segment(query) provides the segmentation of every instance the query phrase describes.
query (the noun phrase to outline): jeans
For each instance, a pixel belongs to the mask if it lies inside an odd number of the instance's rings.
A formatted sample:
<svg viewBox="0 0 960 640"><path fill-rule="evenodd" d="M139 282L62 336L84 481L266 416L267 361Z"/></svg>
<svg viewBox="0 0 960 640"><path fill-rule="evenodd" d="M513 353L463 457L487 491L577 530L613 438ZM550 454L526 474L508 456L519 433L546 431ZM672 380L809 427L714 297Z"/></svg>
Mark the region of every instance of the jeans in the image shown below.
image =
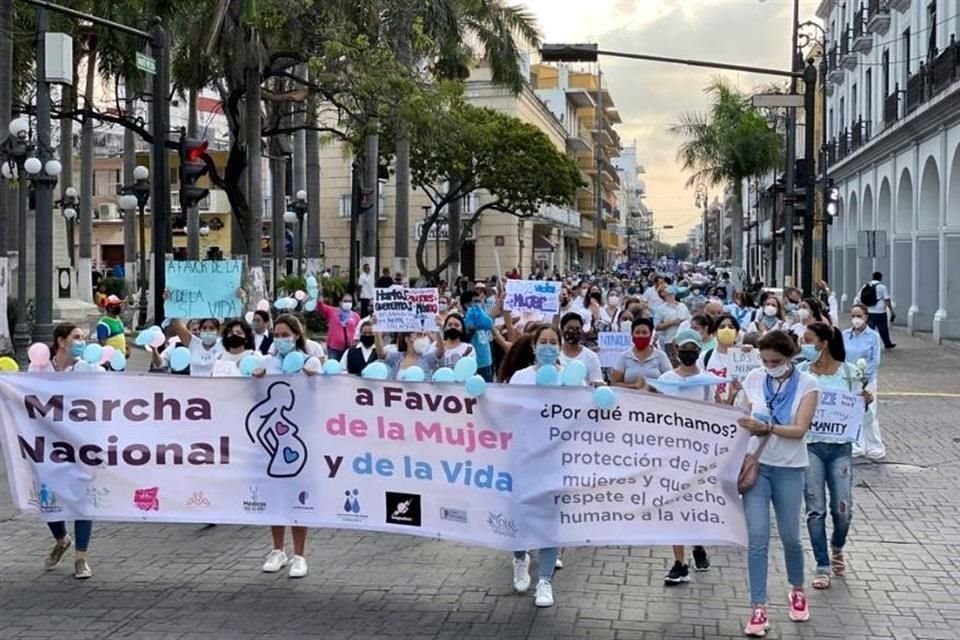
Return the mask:
<svg viewBox="0 0 960 640"><path fill-rule="evenodd" d="M327 360L335 360L339 361L344 353L344 350L337 349L327 347Z"/></svg>
<svg viewBox="0 0 960 640"><path fill-rule="evenodd" d="M869 327L877 331L881 338L885 347L890 348L892 344L889 333L888 318L886 311L882 313L869 313L867 321Z"/></svg>
<svg viewBox="0 0 960 640"><path fill-rule="evenodd" d="M802 586L804 579L804 554L800 537L800 518L804 488L805 471L803 467L791 468L760 464L756 484L742 496L748 532L748 575L752 605L767 604L768 551L770 536L770 524L769 505L773 503L779 535L783 548L789 583L796 588Z"/></svg>
<svg viewBox="0 0 960 640"><path fill-rule="evenodd" d="M554 547L552 548L543 548L538 550L539 578L541 580L551 581L554 573L556 561L559 554L559 548ZM514 551L514 559L523 559L527 551Z"/></svg>
<svg viewBox="0 0 960 640"><path fill-rule="evenodd" d="M86 552L92 535L92 521L86 520L76 520L74 524L74 539L75 550L79 552ZM64 538L67 534L66 522L49 522L48 526L55 539L60 540Z"/></svg>
<svg viewBox="0 0 960 640"><path fill-rule="evenodd" d="M809 465L806 471L805 499L807 512L807 525L817 568L817 574L829 574L831 565L827 545L826 520L827 501L826 490L829 490L829 507L833 528L830 545L832 549L839 551L844 547L850 526L853 506L852 498L853 474L852 444L810 443L808 447Z"/></svg>
<svg viewBox="0 0 960 640"><path fill-rule="evenodd" d="M477 371L477 375L480 375L486 382L490 383L494 383L494 370L492 365L486 365L488 366L478 367Z"/></svg>

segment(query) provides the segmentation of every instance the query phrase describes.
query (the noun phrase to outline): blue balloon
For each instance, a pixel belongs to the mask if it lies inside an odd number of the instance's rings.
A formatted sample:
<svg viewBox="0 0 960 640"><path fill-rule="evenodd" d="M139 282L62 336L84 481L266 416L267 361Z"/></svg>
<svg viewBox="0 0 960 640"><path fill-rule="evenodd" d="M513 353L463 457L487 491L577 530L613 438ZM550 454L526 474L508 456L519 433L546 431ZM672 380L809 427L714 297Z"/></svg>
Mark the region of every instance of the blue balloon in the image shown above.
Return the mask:
<svg viewBox="0 0 960 640"><path fill-rule="evenodd" d="M585 364L578 360L571 360L563 369L561 377L563 386L583 386L587 373L587 369Z"/></svg>
<svg viewBox="0 0 960 640"><path fill-rule="evenodd" d="M322 370L324 375L336 375L341 373L343 369L341 363L337 360L333 359L329 359L325 361Z"/></svg>
<svg viewBox="0 0 960 640"><path fill-rule="evenodd" d="M123 352L115 352L110 361L111 368L115 371L121 371L125 370L127 364L127 360Z"/></svg>
<svg viewBox="0 0 960 640"><path fill-rule="evenodd" d="M455 363L454 371L457 382L464 382L472 376L476 374L478 367L476 359L472 357L462 357Z"/></svg>
<svg viewBox="0 0 960 640"><path fill-rule="evenodd" d="M238 367L242 376L251 376L259 364L259 358L254 355L247 355L240 360Z"/></svg>
<svg viewBox="0 0 960 640"><path fill-rule="evenodd" d="M177 372L185 370L190 366L191 356L190 350L186 347L178 346L171 352L169 360L171 370Z"/></svg>
<svg viewBox="0 0 960 640"><path fill-rule="evenodd" d="M536 384L539 386L557 386L560 382L560 376L555 366L541 366L536 373Z"/></svg>
<svg viewBox="0 0 960 640"><path fill-rule="evenodd" d="M298 351L291 351L283 357L282 368L281 366L283 374L292 374L299 373L303 368L306 361L306 356L302 353Z"/></svg>
<svg viewBox="0 0 960 640"><path fill-rule="evenodd" d="M89 364L99 364L103 354L103 348L98 344L88 344L84 349L82 356L82 359Z"/></svg>
<svg viewBox="0 0 960 640"><path fill-rule="evenodd" d="M278 310L291 310L296 308L298 304L297 300L292 297L284 297L277 299L274 303L274 307Z"/></svg>
<svg viewBox="0 0 960 640"><path fill-rule="evenodd" d="M306 278L306 285L308 289L314 289L318 288L318 282L315 276L311 275Z"/></svg>
<svg viewBox="0 0 960 640"><path fill-rule="evenodd" d="M135 339L135 345L142 347L146 346L151 343L152 335L152 330L144 330L139 333Z"/></svg>
<svg viewBox="0 0 960 640"><path fill-rule="evenodd" d="M389 370L386 364L378 361L369 364L362 370L361 375L364 378L376 380L386 380L389 376Z"/></svg>
<svg viewBox="0 0 960 640"><path fill-rule="evenodd" d="M425 371L420 366L413 365L400 372L399 378L404 381L413 382L421 382L425 381L426 377Z"/></svg>
<svg viewBox="0 0 960 640"><path fill-rule="evenodd" d="M616 396L613 390L607 386L596 387L593 393L593 401L596 406L601 409L610 409L616 404Z"/></svg>
<svg viewBox="0 0 960 640"><path fill-rule="evenodd" d="M478 397L483 396L486 390L486 382L480 375L473 375L466 380L465 389L467 394L473 397Z"/></svg>
<svg viewBox="0 0 960 640"><path fill-rule="evenodd" d="M452 383L456 381L456 376L454 370L448 367L443 367L436 370L433 375L432 380L437 383Z"/></svg>
<svg viewBox="0 0 960 640"><path fill-rule="evenodd" d="M307 300L304 308L306 312L314 312L317 307L317 299L311 298Z"/></svg>

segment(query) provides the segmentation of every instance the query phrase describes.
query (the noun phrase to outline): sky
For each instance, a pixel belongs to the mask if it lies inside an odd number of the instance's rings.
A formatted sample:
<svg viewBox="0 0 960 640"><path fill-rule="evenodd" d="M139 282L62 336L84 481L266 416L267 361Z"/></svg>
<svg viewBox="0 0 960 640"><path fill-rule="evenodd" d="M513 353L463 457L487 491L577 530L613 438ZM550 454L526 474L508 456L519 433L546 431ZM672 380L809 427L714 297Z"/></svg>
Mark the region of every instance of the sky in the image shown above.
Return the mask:
<svg viewBox="0 0 960 640"><path fill-rule="evenodd" d="M778 68L788 67L793 0L518 0L515 4L526 6L538 18L545 43L597 42L602 49ZM644 165L648 207L653 210L655 225L675 225L661 234L664 242L684 242L689 230L701 219L694 205L694 189L684 187L688 176L675 161L679 139L667 131L682 112L706 112L710 99L702 91L714 77L724 76L745 92L778 80L773 77L613 58L601 58L600 67L624 123L616 127L625 146L636 142L639 161ZM813 18L819 0L800 0L800 21ZM710 199L723 194L721 185L709 188Z"/></svg>

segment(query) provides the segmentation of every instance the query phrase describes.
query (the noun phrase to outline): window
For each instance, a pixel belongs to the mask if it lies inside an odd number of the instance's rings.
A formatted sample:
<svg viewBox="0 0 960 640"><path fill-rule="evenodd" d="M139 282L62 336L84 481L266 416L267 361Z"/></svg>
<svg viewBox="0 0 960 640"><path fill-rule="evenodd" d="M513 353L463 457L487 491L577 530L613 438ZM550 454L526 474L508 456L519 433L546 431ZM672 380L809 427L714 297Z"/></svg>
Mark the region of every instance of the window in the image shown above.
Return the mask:
<svg viewBox="0 0 960 640"><path fill-rule="evenodd" d="M910 75L911 61L911 56L910 29L908 28L904 30L902 37L902 49L905 73L904 76L904 84L905 84Z"/></svg>
<svg viewBox="0 0 960 640"><path fill-rule="evenodd" d="M857 121L858 101L858 88L856 83L854 83L851 88L851 107L850 120L853 125L855 125Z"/></svg>
<svg viewBox="0 0 960 640"><path fill-rule="evenodd" d="M833 108L830 108L828 118L828 138L833 138L835 129L834 116L834 112Z"/></svg>
<svg viewBox="0 0 960 640"><path fill-rule="evenodd" d="M882 76L883 96L885 97L891 94L890 81L890 62L889 49L884 49L882 53L882 60L881 64L882 72Z"/></svg>
<svg viewBox="0 0 960 640"><path fill-rule="evenodd" d="M839 105L839 123L845 125L846 119L845 98L841 97Z"/></svg>
<svg viewBox="0 0 960 640"><path fill-rule="evenodd" d="M931 57L936 55L937 31L937 0L932 0L927 9L928 46L927 56Z"/></svg>
<svg viewBox="0 0 960 640"><path fill-rule="evenodd" d="M864 82L864 115L865 120L869 121L873 120L873 94L872 71L871 69L867 69L865 73Z"/></svg>

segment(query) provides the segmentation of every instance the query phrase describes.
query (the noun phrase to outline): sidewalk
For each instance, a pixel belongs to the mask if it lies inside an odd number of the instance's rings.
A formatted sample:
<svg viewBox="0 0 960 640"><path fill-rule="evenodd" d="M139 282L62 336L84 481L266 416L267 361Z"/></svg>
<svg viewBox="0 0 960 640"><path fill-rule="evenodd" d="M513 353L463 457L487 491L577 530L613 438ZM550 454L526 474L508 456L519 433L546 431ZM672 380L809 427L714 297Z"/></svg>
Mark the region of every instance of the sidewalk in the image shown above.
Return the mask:
<svg viewBox="0 0 960 640"><path fill-rule="evenodd" d="M449 639L724 639L741 638L749 606L744 552L737 549L711 549L712 571L694 575L690 584L665 589L661 581L671 556L669 548L628 547L567 549L554 583L556 607L536 610L531 597L512 594L510 555L411 537L338 530L313 530L308 542L309 576L299 581L259 572L270 546L268 530L255 527L148 526L104 523L95 525L91 559L96 575L87 582L75 582L65 566L46 574L41 564L51 542L44 524L12 511L4 479L0 499L0 639L152 640ZM955 639L960 635L960 576L956 560L960 531L960 437L955 416L960 415L960 355L916 338L898 335L898 349L884 353L880 382L880 419L889 454L883 463L860 462L856 465L855 512L848 552L848 575L826 592L810 592L812 620L804 625L787 621L786 585L779 542L772 542L770 589L772 628L768 638L829 638L853 640L930 638ZM808 575L813 569L807 542Z"/></svg>

